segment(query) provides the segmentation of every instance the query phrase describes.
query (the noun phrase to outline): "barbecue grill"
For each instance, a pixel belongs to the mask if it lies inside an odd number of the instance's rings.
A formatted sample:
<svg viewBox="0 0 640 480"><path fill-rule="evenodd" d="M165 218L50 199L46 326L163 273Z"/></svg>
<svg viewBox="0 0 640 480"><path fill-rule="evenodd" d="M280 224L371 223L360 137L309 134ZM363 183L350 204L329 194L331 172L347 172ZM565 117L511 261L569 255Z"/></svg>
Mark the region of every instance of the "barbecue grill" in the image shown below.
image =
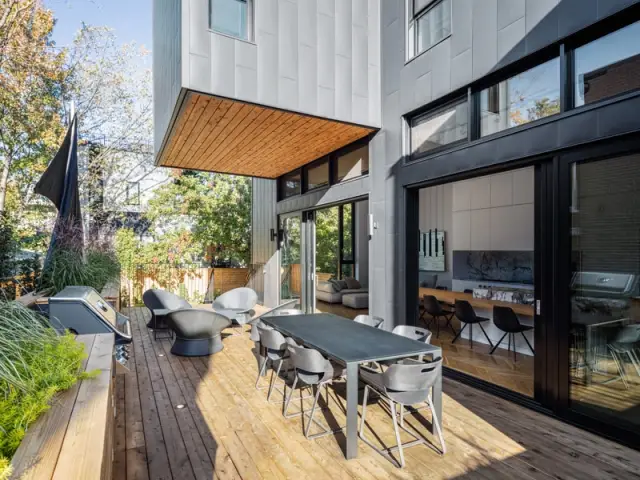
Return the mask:
<svg viewBox="0 0 640 480"><path fill-rule="evenodd" d="M49 317L54 327L60 331L68 330L76 334L88 334L111 333L115 335L115 358L121 365L126 365L129 356L128 347L132 340L131 329L129 318L115 311L111 305L93 288L84 286L68 286L49 300Z"/></svg>

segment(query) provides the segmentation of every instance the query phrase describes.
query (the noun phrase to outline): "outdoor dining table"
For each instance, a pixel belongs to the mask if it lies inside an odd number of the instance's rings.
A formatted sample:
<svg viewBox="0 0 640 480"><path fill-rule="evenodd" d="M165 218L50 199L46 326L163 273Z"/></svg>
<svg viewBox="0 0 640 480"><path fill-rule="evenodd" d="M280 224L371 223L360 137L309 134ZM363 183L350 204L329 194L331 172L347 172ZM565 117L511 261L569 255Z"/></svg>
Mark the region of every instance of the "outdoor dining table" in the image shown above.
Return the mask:
<svg viewBox="0 0 640 480"><path fill-rule="evenodd" d="M320 313L314 314L263 317L262 321L287 336L293 338L298 342L315 349L346 367L347 424L346 429L346 458L351 459L357 457L358 389L359 364L369 362L398 359L425 354L441 357L441 348L413 340L379 329L364 325L336 315ZM442 378L440 372L433 388L433 400L438 418L442 419Z"/></svg>

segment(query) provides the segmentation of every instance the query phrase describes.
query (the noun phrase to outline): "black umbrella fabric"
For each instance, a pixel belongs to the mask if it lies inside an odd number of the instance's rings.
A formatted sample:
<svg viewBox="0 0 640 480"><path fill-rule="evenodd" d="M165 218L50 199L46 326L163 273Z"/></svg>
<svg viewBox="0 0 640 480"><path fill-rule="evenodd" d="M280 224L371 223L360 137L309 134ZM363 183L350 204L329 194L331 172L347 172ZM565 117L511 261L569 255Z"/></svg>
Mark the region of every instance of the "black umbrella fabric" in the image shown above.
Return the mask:
<svg viewBox="0 0 640 480"><path fill-rule="evenodd" d="M81 253L83 249L83 230L78 179L77 134L77 119L75 115L71 122L61 147L36 185L35 192L48 198L58 207L58 214L45 262L45 270L57 245L61 241L74 247Z"/></svg>

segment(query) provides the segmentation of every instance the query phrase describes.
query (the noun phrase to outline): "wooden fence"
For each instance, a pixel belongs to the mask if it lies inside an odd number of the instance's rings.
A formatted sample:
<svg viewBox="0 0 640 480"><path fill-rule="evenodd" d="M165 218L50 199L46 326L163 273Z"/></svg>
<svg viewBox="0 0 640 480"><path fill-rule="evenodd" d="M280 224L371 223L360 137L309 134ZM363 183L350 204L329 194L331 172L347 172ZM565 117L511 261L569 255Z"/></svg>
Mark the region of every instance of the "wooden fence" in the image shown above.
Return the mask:
<svg viewBox="0 0 640 480"><path fill-rule="evenodd" d="M299 296L301 295L301 282L302 284L301 265L299 264L291 264L283 273L285 281L289 281L290 288L291 294ZM328 273L316 272L316 284L319 282L327 281L335 275Z"/></svg>
<svg viewBox="0 0 640 480"><path fill-rule="evenodd" d="M201 303L205 301L205 297L215 297L229 290L245 286L249 279L249 268L217 268L205 267L196 264L179 266L151 264L138 266L132 278L128 278L123 274L121 281L121 295L123 303L127 305L141 305L143 292L152 288L158 288L170 291L193 303Z"/></svg>

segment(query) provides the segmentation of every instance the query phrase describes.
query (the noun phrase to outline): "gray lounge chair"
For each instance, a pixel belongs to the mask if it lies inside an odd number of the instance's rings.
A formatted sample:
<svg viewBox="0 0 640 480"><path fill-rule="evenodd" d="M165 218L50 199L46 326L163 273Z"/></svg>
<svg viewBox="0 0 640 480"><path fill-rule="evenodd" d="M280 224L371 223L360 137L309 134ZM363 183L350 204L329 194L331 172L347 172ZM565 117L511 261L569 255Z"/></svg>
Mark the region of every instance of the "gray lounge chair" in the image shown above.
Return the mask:
<svg viewBox="0 0 640 480"><path fill-rule="evenodd" d="M153 329L154 337L156 340L158 331L167 331L171 336L171 331L167 322L167 316L169 312L175 310L191 308L191 305L184 299L170 292L160 289L149 289L143 293L143 302L151 313L151 319L147 324L147 328Z"/></svg>
<svg viewBox="0 0 640 480"><path fill-rule="evenodd" d="M207 356L221 351L224 347L221 338L221 332L231 324L229 319L212 311L201 309L190 309L175 310L168 313L166 317L169 326L175 334L175 340L171 349L171 353L182 356Z"/></svg>
<svg viewBox="0 0 640 480"><path fill-rule="evenodd" d="M212 306L216 312L230 319L233 324L237 325L241 328L251 320L248 314L256 305L258 301L258 294L253 290L246 287L240 287L224 293L215 299Z"/></svg>
<svg viewBox="0 0 640 480"><path fill-rule="evenodd" d="M403 449L420 444L427 444L427 440L416 431L410 430L404 426L404 406L408 406L426 402L432 413L432 420L439 438L442 454L446 453L446 447L442 433L440 421L437 417L431 396L431 391L441 368L442 358L430 363L425 363L413 360L407 360L392 365L383 373L375 372L361 367L361 379L365 384L359 437L376 451L387 458L398 467L403 468L405 464ZM366 438L364 430L368 397L371 390L389 402L397 444L391 448L380 449ZM404 431L413 437L413 441L403 444L400 437L400 430ZM400 460L398 461L390 454L395 451L399 452ZM396 405L400 405L399 416L396 409Z"/></svg>

